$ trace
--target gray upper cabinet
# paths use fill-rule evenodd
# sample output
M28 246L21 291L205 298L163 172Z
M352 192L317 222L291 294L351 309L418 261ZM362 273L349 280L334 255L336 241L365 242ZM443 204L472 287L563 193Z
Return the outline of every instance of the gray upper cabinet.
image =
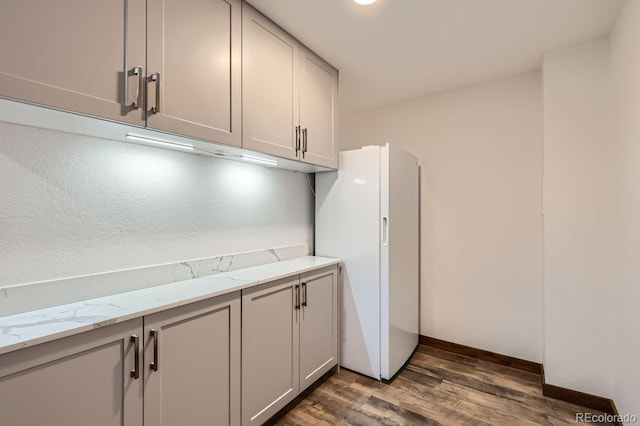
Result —
M242 0L33 0L5 2L0 13L0 96L197 139L234 146L323 167L338 168L337 111L338 71Z
M300 121L302 136L301 156L304 161L318 165L337 168L338 149L337 138L338 74L337 70L302 45L300 51Z
M243 147L289 159L298 159L296 127L299 121L298 55L299 45L297 41L272 22L245 3L243 7L243 24L242 33L243 49L242 56L243 96Z
M3 2L0 17L0 50L2 57L0 64L0 96L17 99L75 112L138 125L144 125L144 109L136 99L140 99L142 71L145 61L145 0L114 1L92 0L61 0L57 1L25 0Z
M243 49L243 147L285 158L296 159L315 165L337 168L338 149L337 140L338 71L302 45L282 29L248 5L243 4L243 27L242 31Z
M168 426L179 425L202 426L214 424L219 425L240 425L240 301L239 292L226 295L150 315L145 317L145 365L144 426Z
M141 426L143 419L142 333L142 319L140 318L6 354L0 356L0 424L14 426L35 425Z
M0 15L0 47L3 57L0 67L0 96L26 101L93 116L234 146L241 146L241 0L131 0L111 1L85 0L64 0L53 2L41 0L7 2Z
M241 0L147 0L147 127L155 129L236 146L241 146Z

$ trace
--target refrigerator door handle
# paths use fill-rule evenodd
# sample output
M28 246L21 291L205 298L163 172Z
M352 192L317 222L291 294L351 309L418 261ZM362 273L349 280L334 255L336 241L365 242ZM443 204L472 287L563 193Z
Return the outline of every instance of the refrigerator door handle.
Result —
M382 243L385 248L388 244L388 218L383 216L382 221L382 228L383 226L382 233Z

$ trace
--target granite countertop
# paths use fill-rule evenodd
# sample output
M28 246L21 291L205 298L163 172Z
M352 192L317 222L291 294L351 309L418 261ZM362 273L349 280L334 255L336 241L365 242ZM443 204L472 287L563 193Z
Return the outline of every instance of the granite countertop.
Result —
M0 318L0 354L43 343L109 325L129 320L190 303L229 293L289 276L340 263L339 259L310 256L297 258L224 273L102 297L74 303L66 304Z

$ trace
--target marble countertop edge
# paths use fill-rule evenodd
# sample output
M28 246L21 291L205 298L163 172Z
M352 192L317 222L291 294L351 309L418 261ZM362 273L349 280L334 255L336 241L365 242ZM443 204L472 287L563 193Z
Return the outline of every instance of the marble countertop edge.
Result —
M340 263L339 259L309 256L266 264L219 274L152 287L38 310L4 317L0 317L0 355L6 353L70 336L110 325L127 321L177 307L242 290L247 288Z

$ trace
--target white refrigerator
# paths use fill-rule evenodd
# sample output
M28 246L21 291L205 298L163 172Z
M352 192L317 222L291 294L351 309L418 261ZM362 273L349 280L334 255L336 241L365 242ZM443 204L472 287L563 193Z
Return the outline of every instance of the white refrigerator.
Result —
M341 366L377 379L391 379L406 362L418 344L419 334L419 166L415 156L388 143L386 146L367 146L360 149L340 152L338 171L316 174L316 202L315 247L316 255L342 258L345 264L342 292Z

